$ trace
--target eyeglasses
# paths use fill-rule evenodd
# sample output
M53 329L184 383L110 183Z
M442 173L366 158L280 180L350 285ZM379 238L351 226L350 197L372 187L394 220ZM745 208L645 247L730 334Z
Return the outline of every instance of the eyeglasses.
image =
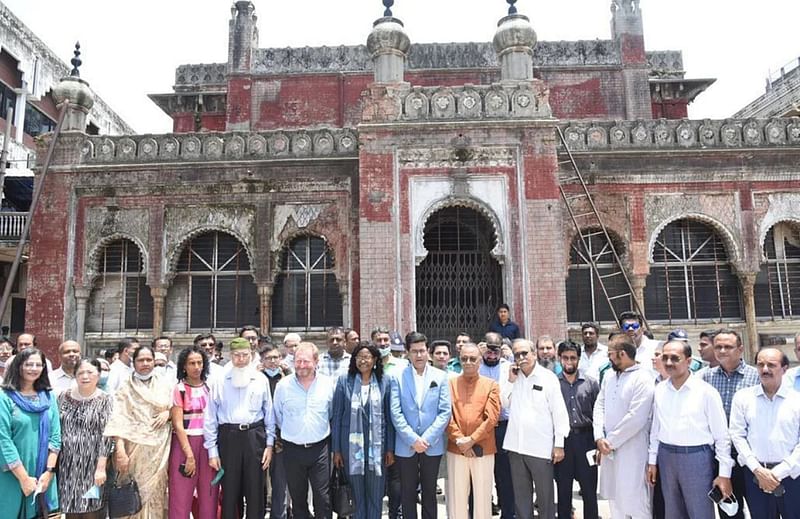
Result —
M419 357L425 355L427 352L426 348L421 350L409 350L409 355L412 356L417 356Z
M513 352L515 353L513 355L515 359L519 358L523 358L527 356L532 352L530 351L521 351L517 352Z
M270 361L278 361L282 358L281 357L276 355L276 356L271 355L265 357L265 360Z
M214 347L217 345L213 342L202 342L198 344L198 346L206 348L209 347Z
M629 323L623 323L622 328L625 331L629 331L633 330L634 331L638 330L641 326L640 323L636 322L631 322Z
M683 358L677 355L662 355L661 357L662 361L667 362L677 363L681 362L682 359Z
M473 356L464 356L460 357L461 364L475 364L479 362L479 357Z
M356 358L359 361L368 361L373 360L373 356L371 354L369 355L357 355Z

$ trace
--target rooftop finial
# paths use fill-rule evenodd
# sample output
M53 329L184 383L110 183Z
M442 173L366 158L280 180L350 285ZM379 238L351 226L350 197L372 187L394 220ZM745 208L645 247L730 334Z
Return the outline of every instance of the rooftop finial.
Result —
M81 66L82 62L80 58L80 43L76 41L74 53L74 57L71 60L71 64L74 66L70 74L71 77L80 77L79 67Z
M394 0L383 0L383 4L386 8L384 12L384 17L392 17L393 15L391 8L394 4Z
M517 0L506 0L509 5L508 14L508 15L512 15L517 14L517 9L514 4L515 4Z

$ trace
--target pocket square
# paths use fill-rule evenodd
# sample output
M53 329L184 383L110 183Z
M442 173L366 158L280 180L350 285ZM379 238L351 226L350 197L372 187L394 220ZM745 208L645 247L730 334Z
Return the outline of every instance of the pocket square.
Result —
M428 389L438 387L438 385L436 381L432 381Z

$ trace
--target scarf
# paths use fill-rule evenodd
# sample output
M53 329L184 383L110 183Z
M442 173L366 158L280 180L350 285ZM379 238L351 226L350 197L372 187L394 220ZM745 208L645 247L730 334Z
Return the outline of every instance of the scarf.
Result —
M361 395L361 376L355 375L351 395L349 439L349 475L365 475L365 467L363 417L368 415L369 433L369 442L368 453L366 461L370 470L377 476L382 476L383 428L383 408L381 391L375 374L372 373L369 385L369 395L367 403L368 407L362 404Z
M49 452L50 418L49 412L50 404L50 394L46 391L41 391L37 392L38 398L38 403L32 400L27 398L17 391L6 390L6 393L17 406L24 412L29 413L39 414L38 449L36 467L36 478L38 479L45 472L47 459ZM57 505L45 496L48 510L54 510Z
M159 429L154 429L153 422L157 414L171 408L172 402L172 387L170 383L158 376L153 376L147 383L130 376L117 390L114 395L113 411L110 416L103 434L107 437L118 437L134 443L151 446L158 446L169 437L170 431L169 423Z

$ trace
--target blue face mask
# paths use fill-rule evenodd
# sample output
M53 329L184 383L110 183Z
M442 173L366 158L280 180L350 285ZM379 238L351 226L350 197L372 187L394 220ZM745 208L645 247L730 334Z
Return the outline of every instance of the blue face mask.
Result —
M281 372L281 368L266 368L265 371L270 377L274 377L275 376Z
M381 357L385 357L390 355L391 353L391 349L392 348L389 347L380 349L379 350Z
M105 387L107 383L109 378L110 372L106 371L102 371L100 375L99 382L100 387Z

